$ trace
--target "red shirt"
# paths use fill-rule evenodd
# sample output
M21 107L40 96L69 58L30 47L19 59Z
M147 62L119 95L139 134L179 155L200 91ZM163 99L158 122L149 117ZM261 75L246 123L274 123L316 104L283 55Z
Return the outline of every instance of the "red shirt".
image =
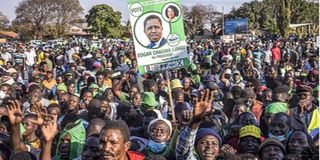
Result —
M273 60L280 61L281 59L281 52L280 48L276 47L271 49L272 55Z
M144 160L145 156L144 158L144 155L138 152L131 151L127 151L127 153L129 160Z

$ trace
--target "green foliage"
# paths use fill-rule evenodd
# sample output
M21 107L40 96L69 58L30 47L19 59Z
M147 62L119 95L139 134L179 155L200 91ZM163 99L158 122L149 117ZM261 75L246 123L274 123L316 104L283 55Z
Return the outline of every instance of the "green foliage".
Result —
M247 3L243 3L238 9L233 9L226 17L231 19L242 18L248 18L249 22L249 30L258 32L265 32L275 34L279 33L286 38L291 30L288 24L313 23L312 29L313 33L317 33L319 30L319 2L314 1L314 2L303 0L265 0L259 1L255 0Z
M99 4L101 5L96 5L91 8L88 15L86 15L87 22L90 27L91 25L91 32L97 35L106 37L111 38L119 38L122 34L124 30L124 28L121 24L121 13L118 11L114 11L113 8L105 4Z
M281 0L280 3L279 9L279 13L277 18L277 22L280 33L284 38L288 38L290 30L289 25L291 22L291 1L289 0Z
M16 8L15 13L16 13L16 17L14 21L13 28L22 35L26 36L21 38L29 37L33 37L40 38L44 35L47 30L46 28L55 27L59 36L63 36L65 30L68 25L71 25L72 21L76 20L80 18L79 14L81 14L83 10L80 4L79 0L22 0Z
M8 29L10 21L9 20L7 16L5 16L1 11L0 14L0 30L4 30Z
M184 24L185 32L187 36L192 38L196 35L201 35L204 31L205 24L207 24L211 27L208 29L210 29L214 36L222 33L222 13L218 11L217 10L214 6L210 5L196 5L189 8L186 6L182 6L184 20Z

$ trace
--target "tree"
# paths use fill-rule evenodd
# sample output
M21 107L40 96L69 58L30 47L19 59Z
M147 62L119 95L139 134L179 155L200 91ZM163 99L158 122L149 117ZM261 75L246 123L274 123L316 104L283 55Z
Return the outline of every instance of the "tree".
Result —
M214 37L218 35L222 35L222 19L223 13L218 11L217 11L215 7L211 5L209 5L205 7L206 17L205 15L205 20L206 20L209 25L210 23L210 29L213 34Z
M80 14L83 13L83 9L84 10L81 6L79 0L55 0L53 6L55 10L54 14L56 27L58 35L62 35L64 34L66 29L70 23L79 19L80 19Z
M54 12L53 3L54 0L23 0L25 1L21 1L15 11L16 13L16 17L15 22L18 24L22 25L22 24L26 25L30 25L33 27L32 29L37 38L41 38L43 33L44 26L52 19L52 13Z
M269 33L276 34L280 33L282 36L287 37L290 32L292 32L289 27L289 24L310 23L314 24L310 27L313 29L313 33L318 33L319 29L319 2L315 1L299 0L268 0L256 1L257 0L246 3L243 3L240 7L236 9L235 8L226 16L231 19L238 18L248 18L249 22L248 21L249 30L255 31L257 32L261 31Z
M291 22L291 0L281 0L280 3L279 8L279 12L277 16L277 22L280 33L284 38L288 38L290 30L289 25Z
M10 21L9 20L7 16L5 16L1 11L0 14L0 30L3 30L8 29Z
M222 13L217 11L212 5L196 5L190 8L186 6L182 6L182 8L184 16L184 24L186 35L192 38L196 35L201 34L204 30L204 28L207 24L210 28L210 29L214 35L221 33L222 23Z
M125 26L123 26L124 30L122 37L131 38L132 38L132 32L130 20L128 20L125 22Z
M123 26L121 26L121 12L117 11L114 11L113 8L105 4L99 4L101 5L96 5L92 7L89 11L89 13L86 17L88 25L91 26L91 32L97 35L112 38L117 38L121 36L123 32Z
M43 35L47 28L52 28L53 25L56 30L59 36L63 35L66 28L73 21L81 17L78 14L82 13L83 9L80 5L79 0L24 0L20 2L15 11L16 13L16 17L14 21L15 26L13 27L16 31L21 32L26 34L26 36L34 37L38 38L42 38ZM23 26L31 27L29 31L31 35L28 35L28 33L25 33L25 29Z

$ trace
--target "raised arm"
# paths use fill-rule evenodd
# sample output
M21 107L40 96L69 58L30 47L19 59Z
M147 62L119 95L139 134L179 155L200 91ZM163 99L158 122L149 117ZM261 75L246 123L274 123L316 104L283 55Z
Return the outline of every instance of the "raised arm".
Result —
M214 97L214 94L207 89L208 90L204 90L200 91L200 96L199 98L195 98L194 103L195 104L193 112L193 116L188 126L184 128L179 137L178 146L177 144L176 153L176 158L179 160L192 159L195 142L196 134L202 120L205 117L212 114L214 111L211 106L212 101Z
M51 148L53 140L56 135L58 131L57 126L57 115L50 115L45 118L42 128L41 126L41 130L42 132L41 145L41 150L40 159L43 160L51 160Z
M129 74L123 74L122 78L114 85L113 86L112 91L113 89L114 94L119 98L121 95L122 94L121 91L122 86L125 81L128 80L129 76Z
M19 152L24 151L28 151L28 147L23 142L20 133L20 127L23 116L23 114L21 110L20 102L16 100L15 101L11 101L10 99L9 104L6 105L6 107L11 127L11 134L10 132L11 138L11 142L15 151Z

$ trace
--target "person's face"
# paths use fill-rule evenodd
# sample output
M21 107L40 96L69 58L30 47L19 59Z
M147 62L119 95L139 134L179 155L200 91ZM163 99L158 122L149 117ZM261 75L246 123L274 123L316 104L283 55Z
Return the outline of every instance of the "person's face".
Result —
M301 92L297 94L300 101L301 100L307 100L311 101L312 96L310 92Z
M288 141L288 152L290 153L301 154L303 150L305 147L309 147L308 140L307 136L302 132L301 131L297 131L295 132L294 132Z
M269 102L272 101L272 92L263 92L262 97L264 102L268 102L269 100Z
M99 149L102 155L101 158L101 160L116 160L125 159L126 155L126 153L130 147L131 145L130 141L125 142L123 135L123 133L121 133L121 131L113 129L106 129L108 130L104 130L100 133L99 140Z
M157 19L151 19L147 21L144 31L147 36L151 42L156 42L160 40L162 36L163 27L162 26L159 20Z
M0 123L0 133L8 133L8 130L6 126L2 123Z
M19 77L18 73L14 73L13 72L12 77L15 81L17 81Z
M67 89L70 94L74 94L75 92L75 85L74 84L70 84Z
M60 115L61 111L59 107L51 107L53 108L48 108L48 113L54 115Z
M65 78L66 81L72 80L73 76L72 78L72 75L66 75Z
M99 75L95 78L97 78L97 82L101 87L104 83L104 79L105 80L104 76L100 74L101 75Z
M154 93L155 94L159 93L158 92L158 87L159 86L155 85L151 87L150 86L149 91Z
M219 140L215 137L210 135L206 135L197 142L196 147L196 151L202 160L210 160L215 159L215 158L219 153L220 150L219 145Z
M107 89L106 92L106 96L108 100L108 101L112 102L114 97L113 93L111 89Z
M29 103L31 104L35 104L35 103L40 101L41 99L41 94L37 92L31 92L29 95L28 100L29 98Z
M69 99L70 97L66 94L62 94L64 95L60 95L59 98L59 102L60 104L63 103L67 102Z
M134 107L139 107L141 104L141 95L140 94L136 94L133 96L132 103Z
M267 71L267 76L271 78L275 78L276 76L276 70L275 72L274 68L269 68Z
M268 160L272 159L277 160L282 160L285 156L283 152L280 147L272 145L268 145L270 146L266 146L262 151L261 160Z
M239 123L242 127L248 125L255 125L256 123L256 121L253 116L249 114L244 114L246 115L242 115L240 118L239 116Z
M189 78L185 78L183 81L183 88L185 89L189 89L191 84L191 82Z
M168 8L167 11L168 18L171 20L175 17L175 13L173 9L172 8Z
M94 160L99 158L99 138L91 136L92 137L87 138L87 139L83 147L83 150L81 155L81 159L86 160Z
M42 71L46 71L44 72L48 71L48 66L46 65L42 65Z
M238 74L233 74L233 80L235 81L239 81L240 79L240 75Z
M286 77L285 80L285 84L291 87L293 86L294 82L294 81L293 77Z
M290 126L289 126L286 124L287 120L283 117L277 118L275 117L271 119L270 127L270 131L273 135L278 136L285 135L290 130Z
M138 89L139 88L133 87L130 88L130 93L129 93L131 98L132 96L133 98L133 95L139 92Z
M166 82L163 80L162 80L159 85L159 89L161 90L165 90L166 86Z
M30 120L30 118L24 118L22 122L23 127L24 125L25 131L23 134L25 136L27 136L33 133L34 133L37 128L37 125L33 124Z
M68 109L69 111L73 111L73 110L77 109L77 108L79 104L79 98L75 96L71 96L68 102Z
M286 102L288 97L287 94L288 93L277 93L273 94L273 101L284 102Z
M101 101L101 108L102 112L106 113L106 114L110 115L111 111L111 107L107 101Z
M183 104L184 100L184 95L183 94L179 94L175 99L176 102L179 103L177 102L182 102Z
M260 143L258 139L250 136L245 136L247 137L243 137L240 141L239 145L240 151L240 153L246 153L257 154Z
M237 116L238 116L244 112L245 112L247 107L244 105L236 105L234 108L234 115Z
M89 103L93 98L93 96L91 92L87 92L83 95L83 99L85 103L89 104Z
M53 74L51 73L47 73L47 79L50 80L53 78Z
M70 147L71 143L70 145L71 141L71 138L69 134L66 134L63 138L61 143L60 148L61 159L66 160L69 158Z
M164 122L162 121L159 121L155 122L155 123L151 125L149 133L149 138L154 141L157 142L161 143L163 142L167 142L170 138L170 130L169 126Z
M252 82L247 82L246 85L246 87L251 89L254 90L254 86Z
M225 74L224 78L229 79L231 78L231 74Z
M6 86L2 86L1 89L6 95L9 95L10 93L10 88Z
M133 60L132 63L132 68L136 68L138 65L136 60Z
M63 82L63 78L60 76L55 78L57 79L56 80L57 84L59 84Z

